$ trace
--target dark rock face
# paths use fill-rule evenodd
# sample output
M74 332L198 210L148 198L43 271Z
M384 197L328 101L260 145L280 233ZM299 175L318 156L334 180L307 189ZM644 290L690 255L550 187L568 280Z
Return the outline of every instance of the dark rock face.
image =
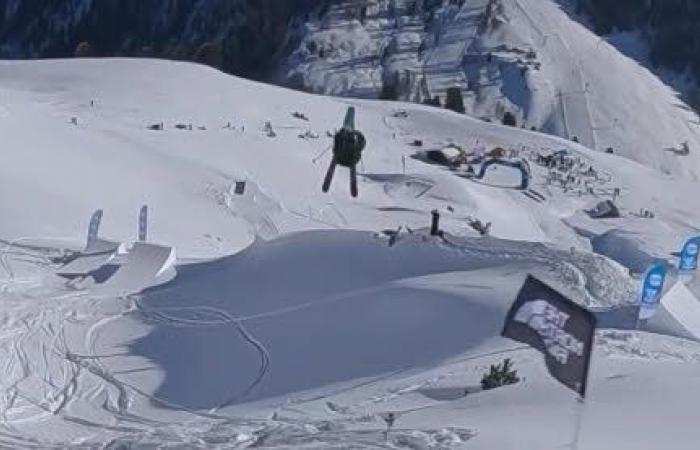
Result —
M326 0L30 0L0 0L0 58L42 58L74 56L83 42L80 52L83 56L146 56L199 61L215 65L228 72L244 76L260 78L294 45L295 31L301 27L307 15L324 7Z
M639 31L649 44L651 64L656 68L663 67L679 72L686 72L694 75L696 83L674 86L683 93L687 102L696 110L700 110L700 69L700 27L700 5L697 1L675 0L578 0L576 12L586 14L596 33L606 35L618 30Z
M605 35L616 30L638 30L643 32L650 45L652 61L655 65L663 65L675 70L690 69L700 78L700 41L696 38L700 32L700 8L696 1L672 0L619 0L612 2L604 0L579 0L579 9L588 15L597 33Z

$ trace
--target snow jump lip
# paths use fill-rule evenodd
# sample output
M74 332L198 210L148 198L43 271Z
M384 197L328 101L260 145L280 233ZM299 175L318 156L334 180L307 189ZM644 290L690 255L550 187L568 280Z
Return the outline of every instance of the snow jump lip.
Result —
M602 309L593 309L599 328L604 329L635 330L666 335L681 338L700 341L700 302L682 282L678 282L666 293L662 299L657 311L652 318L638 323L639 311L639 304L634 304Z
M68 279L72 279L84 276L98 270L113 260L117 253L123 252L123 244L118 242L104 239L95 238L89 240L85 250L60 268L57 272L58 275Z
M109 295L122 295L137 292L165 281L174 269L176 255L174 247L164 246L141 242L136 242L130 250L126 251L124 245L120 243L102 239L93 239L88 244L85 251L57 271L58 276L71 280L90 277L95 281L90 290ZM127 254L123 259L116 256L123 253Z
M122 295L138 292L163 282L174 267L176 259L176 253L173 247L159 245L141 242L136 242L127 254L125 260L105 282L96 285L93 289L101 294Z

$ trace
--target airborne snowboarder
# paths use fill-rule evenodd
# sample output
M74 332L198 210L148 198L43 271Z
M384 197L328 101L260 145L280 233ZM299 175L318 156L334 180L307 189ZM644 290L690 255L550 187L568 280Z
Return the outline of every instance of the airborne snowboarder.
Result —
M332 151L333 157L324 180L322 188L323 192L328 192L337 165L348 167L350 171L350 190L353 197L358 197L356 165L361 161L362 153L366 145L366 140L363 134L355 129L354 123L355 113L354 107L349 107L346 116L343 127L334 135Z

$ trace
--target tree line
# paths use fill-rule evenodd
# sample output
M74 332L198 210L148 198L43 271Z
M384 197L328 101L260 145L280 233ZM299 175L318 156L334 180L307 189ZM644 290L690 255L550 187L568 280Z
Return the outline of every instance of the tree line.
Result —
M255 78L264 78L265 74L275 68L276 56L294 42L288 42L290 27L295 18L311 13L327 0L208 0L204 2L197 0L42 0L18 1L0 0L0 58L63 58L76 55L100 57L119 56L143 56L203 62L233 74Z
M700 0L578 0L578 12L586 13L590 18L597 33L602 35L611 33L615 30L641 30L650 45L650 55L652 64L656 67L662 66L679 71L689 70L700 81ZM695 108L700 108L700 91L696 89L689 94L689 99Z

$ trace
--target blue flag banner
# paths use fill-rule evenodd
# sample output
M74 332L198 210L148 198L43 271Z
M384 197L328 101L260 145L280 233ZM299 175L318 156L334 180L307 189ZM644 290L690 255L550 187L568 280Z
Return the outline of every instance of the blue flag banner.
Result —
M144 242L147 240L147 236L148 214L148 206L144 205L141 209L139 215L139 230L138 237L139 241Z
M695 271L698 265L698 256L700 248L700 236L696 236L686 240L679 256L679 264L678 266L679 272L685 273Z
M643 277L640 298L640 305L639 320L645 320L651 318L654 314L659 305L662 293L666 275L666 266L662 263L654 263L648 268Z
M91 218L88 229L87 234L87 239L88 243L93 240L97 238L102 217L103 212L101 209L94 212Z

